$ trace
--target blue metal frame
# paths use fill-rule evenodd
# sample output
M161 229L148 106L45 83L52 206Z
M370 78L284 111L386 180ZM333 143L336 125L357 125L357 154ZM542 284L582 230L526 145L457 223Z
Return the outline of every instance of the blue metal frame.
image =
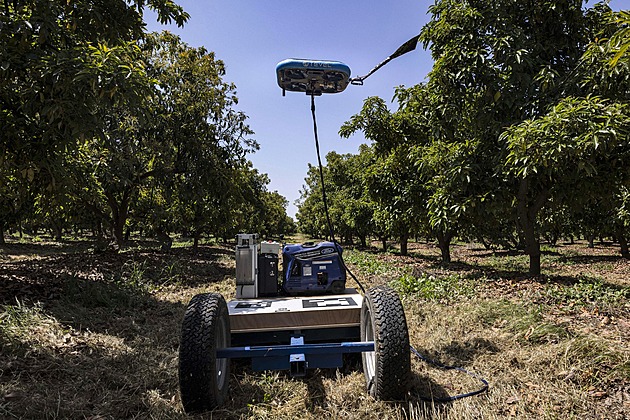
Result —
M304 341L311 344L318 343L360 342L360 329L358 325L351 327L327 328L322 328L299 330L263 331L254 332L250 331L244 332L231 332L231 342L233 347L256 346L269 346L282 345L290 342L292 337L299 335L304 337Z
M344 342L338 343L304 344L302 337L295 337L290 345L233 347L216 350L216 358L252 358L252 369L256 371L269 370L284 370L289 369L293 375L299 376L303 375L306 368L338 368L343 366L342 354L357 353L374 351L374 342Z
M233 347L216 350L216 358L251 358L258 357L287 356L298 353L309 354L334 354L370 352L374 350L374 341L366 342L350 342L334 343L312 344L290 345Z

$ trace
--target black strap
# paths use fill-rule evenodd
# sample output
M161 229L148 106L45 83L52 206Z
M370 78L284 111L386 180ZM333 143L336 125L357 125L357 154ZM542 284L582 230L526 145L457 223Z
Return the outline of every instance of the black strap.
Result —
M363 85L363 81L371 75L390 61L400 56L412 51L416 48L420 35L416 35L400 46L396 51L375 67L366 75L350 79L351 84L356 85Z

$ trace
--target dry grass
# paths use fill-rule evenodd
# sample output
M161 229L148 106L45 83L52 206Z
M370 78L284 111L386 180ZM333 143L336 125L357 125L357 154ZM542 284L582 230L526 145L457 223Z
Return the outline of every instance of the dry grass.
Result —
M412 344L422 353L441 362L462 366L488 379L491 388L487 394L445 404L426 402L422 398L447 396L479 388L479 382L459 372L441 370L416 359L413 363L414 387L403 403L378 402L367 396L359 359L351 357L341 371L315 370L303 379L291 378L283 372L253 373L244 362L233 362L229 401L219 410L199 418L297 418L396 419L589 418L624 419L630 417L630 307L628 303L630 263L616 256L618 250L607 244L589 250L582 244L546 248L542 268L549 275L532 279L523 274L527 261L523 256L489 252L466 244L453 248L454 263L444 267L437 262L438 251L428 244L414 244L408 257L379 252L348 250L346 258L365 286L391 282L402 291ZM10 244L0 253L0 418L172 419L187 418L182 411L177 390L177 353L180 324L186 304L197 293L214 290L233 297L233 261L231 248L206 244L197 251L180 247L168 252L157 251L145 243L117 255L88 253L85 244Z

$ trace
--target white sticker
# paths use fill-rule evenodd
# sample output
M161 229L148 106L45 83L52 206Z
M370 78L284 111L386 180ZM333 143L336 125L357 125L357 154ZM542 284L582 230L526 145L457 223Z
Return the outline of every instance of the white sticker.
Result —
M310 266L306 266L304 267L303 268L303 276L307 277L312 275L312 267Z

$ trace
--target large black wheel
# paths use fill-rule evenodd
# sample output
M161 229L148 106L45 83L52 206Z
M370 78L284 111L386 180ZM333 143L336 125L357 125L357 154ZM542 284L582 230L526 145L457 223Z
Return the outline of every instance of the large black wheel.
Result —
M229 359L216 359L216 349L230 347L230 329L228 309L225 300L220 294L209 293L194 296L187 307L182 325L179 353L179 381L181 398L184 409L187 413L209 411L221 405L227 396L229 381L229 371L230 363Z
M411 375L410 345L406 320L402 304L396 292L387 286L378 286L368 290L364 297L361 313L361 341L374 341L375 351L362 353L363 368L366 379L368 393L376 399L386 401L399 400L405 397L409 387Z

